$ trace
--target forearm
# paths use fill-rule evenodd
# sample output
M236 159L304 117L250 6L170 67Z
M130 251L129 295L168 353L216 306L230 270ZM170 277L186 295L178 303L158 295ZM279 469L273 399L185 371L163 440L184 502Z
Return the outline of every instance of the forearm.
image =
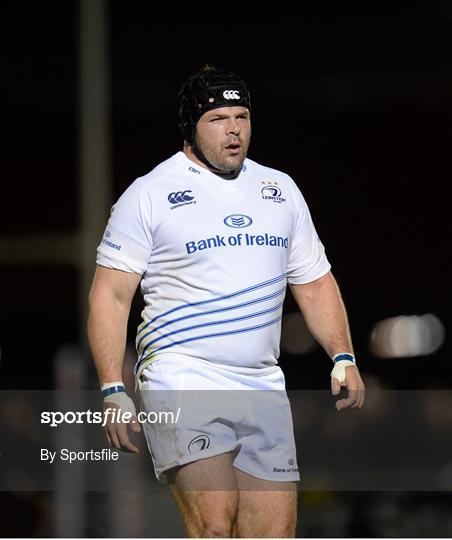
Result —
M129 313L129 307L123 305L113 298L103 297L96 297L90 303L90 310L88 322L88 336L91 349L99 380L101 384L109 382L120 381L123 379L123 362L125 350L127 334L127 324Z
M291 289L295 299L304 317L309 330L330 357L341 352L348 352L353 353L353 349L348 320L345 307L337 284L332 274L328 273L327 275L312 283L303 285L291 285Z

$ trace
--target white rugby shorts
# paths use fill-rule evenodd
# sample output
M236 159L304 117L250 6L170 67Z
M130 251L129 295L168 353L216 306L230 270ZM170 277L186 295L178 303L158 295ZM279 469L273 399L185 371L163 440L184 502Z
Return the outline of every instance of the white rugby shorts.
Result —
M235 467L257 478L274 481L298 481L299 477L291 411L285 388L284 374L278 366L254 369L234 368L182 355L167 355L160 358L143 370L138 379L137 384L141 412L151 413L152 421L141 424L153 460L156 477L165 482L165 471L191 462L233 451L235 456L233 463ZM178 421L166 421L171 418Z

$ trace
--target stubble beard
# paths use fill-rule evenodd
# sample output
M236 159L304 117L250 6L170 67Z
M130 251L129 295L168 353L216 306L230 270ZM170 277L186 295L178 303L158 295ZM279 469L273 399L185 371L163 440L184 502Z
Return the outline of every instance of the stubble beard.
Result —
M206 148L207 149L200 148L208 162L212 164L215 168L226 173L231 173L229 172L235 171L241 168L246 157L248 148L248 145L243 144L239 152L235 155L226 155L221 151L217 151Z
M236 155L228 155L228 151L223 147L219 148L215 145L212 145L208 137L204 140L199 138L199 134L195 132L195 139L192 148L200 161L206 161L204 164L213 168L217 174L224 173L225 176L238 173L241 169L244 161L247 155L251 137L251 132L243 137L237 137L237 142L240 142L241 147Z

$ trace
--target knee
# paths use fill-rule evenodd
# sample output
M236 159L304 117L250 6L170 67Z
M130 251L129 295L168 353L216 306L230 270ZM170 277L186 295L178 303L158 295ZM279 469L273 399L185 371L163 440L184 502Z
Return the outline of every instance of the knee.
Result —
M281 523L276 523L268 529L264 535L275 538L294 538L295 534L296 524L295 520L291 519Z
M233 525L232 520L226 518L220 519L210 520L206 523L204 525L202 533L202 537L207 538L232 538L232 527Z
M261 538L295 538L296 522L295 518L282 521L276 519L271 523L268 522L256 524L239 522L234 528L234 536L238 538L260 537Z

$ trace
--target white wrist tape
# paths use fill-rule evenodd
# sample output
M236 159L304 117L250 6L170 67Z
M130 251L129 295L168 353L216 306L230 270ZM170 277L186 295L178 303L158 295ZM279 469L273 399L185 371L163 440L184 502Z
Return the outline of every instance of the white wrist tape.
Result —
M117 392L104 397L104 403L107 407L109 402L110 403L114 404L121 409L123 413L129 412L136 417L136 409L134 404L131 398L124 392Z
M345 360L336 364L331 372L331 378L335 378L339 380L340 384L341 383L345 381L346 366L353 366L357 365L354 362Z
M108 403L112 403L116 405L124 412L130 412L134 416L136 416L136 409L134 404L131 398L125 393L125 389L123 381L117 381L115 382L105 383L101 385L101 390L104 396L104 404Z
M356 366L355 358L352 354L348 353L340 353L335 355L332 360L335 364L333 369L331 372L331 378L335 378L341 383L345 382L346 367L351 366Z

